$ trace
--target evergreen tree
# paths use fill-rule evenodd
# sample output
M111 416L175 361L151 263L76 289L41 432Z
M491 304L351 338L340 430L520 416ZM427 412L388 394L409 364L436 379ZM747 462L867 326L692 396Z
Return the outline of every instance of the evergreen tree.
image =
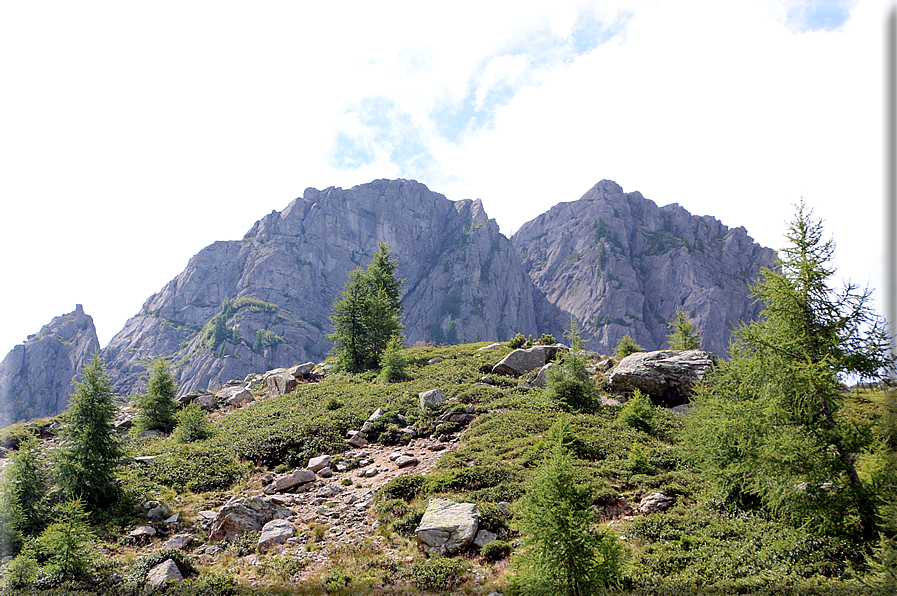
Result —
M137 404L139 411L134 425L141 431L156 430L169 433L176 425L175 414L178 408L178 404L174 399L177 393L177 384L167 367L165 360L159 356L153 361L150 376L146 393L138 397Z
M597 514L592 507L589 489L579 483L572 456L567 443L571 435L564 418L554 424L549 434L551 453L549 458L538 470L533 480L526 485L526 492L521 502L521 521L528 536L526 550L519 560L519 571L512 584L524 594L566 594L572 596L591 594L619 583L622 576L622 554L615 535L596 528Z
M38 457L38 451L39 441L32 435L19 443L17 450L11 454L11 462L5 474L12 478L17 486L22 519L21 530L27 534L36 534L43 527L45 518L44 499L47 493L47 487L43 472Z
M55 466L58 483L70 497L79 497L92 505L100 505L108 501L116 492L112 483L116 463L123 453L114 433L113 424L115 413L112 390L98 352L82 370L82 380L76 383L76 390L71 397L69 406L65 413L61 430L62 446L57 452Z
M402 309L400 296L402 281L395 279L395 262L390 256L388 246L380 242L378 252L365 272L359 269L349 273L349 280L332 307L331 322L335 331L327 337L335 344L332 351L337 357L339 367L348 372L359 372L377 367L380 356L390 339L401 332L399 317Z
M857 456L871 445L872 434L867 423L841 415L841 377L848 374L874 379L894 364L882 322L868 306L869 293L850 283L837 293L827 285L835 271L829 265L835 244L823 240L823 227L801 203L786 235L789 242L775 270L764 269L758 282L752 286L753 295L766 305L760 320L737 329L729 358L694 399L698 405L689 416L689 435L697 457L723 488L747 501L756 501L798 523L808 523L825 530L859 530L866 539L874 538L877 501L857 472Z
M22 512L18 487L13 476L7 472L0 476L0 557L15 556L18 552L22 544L22 534L21 530L24 518Z
M57 506L58 512L54 522L44 530L39 539L41 548L49 557L46 567L51 573L57 573L68 579L80 579L87 573L92 554L91 549L92 534L88 524L83 502L79 499L70 499Z
M700 349L701 337L701 333L687 318L687 313L678 306L676 309L676 319L667 325L674 330L667 336L670 349L679 351L694 350Z
M212 435L212 429L211 424L202 409L198 402L194 401L179 411L176 415L178 423L172 434L172 439L177 442L182 443L190 442L205 439Z
M627 333L618 342L614 352L615 356L621 359L634 353L643 351L643 348L635 342L631 335Z
M559 366L554 367L549 370L547 376L547 392L549 397L556 402L562 404L575 411L589 411L595 409L598 404L597 386L590 377L587 367L586 359L579 353L584 347L585 343L577 327L575 320L571 315L570 326L565 332L564 336L570 343L570 351L559 351L558 362Z
M403 381L409 379L406 370L407 363L400 351L405 347L399 335L394 335L387 345L380 359L380 365L381 371L379 377L383 383L387 383Z

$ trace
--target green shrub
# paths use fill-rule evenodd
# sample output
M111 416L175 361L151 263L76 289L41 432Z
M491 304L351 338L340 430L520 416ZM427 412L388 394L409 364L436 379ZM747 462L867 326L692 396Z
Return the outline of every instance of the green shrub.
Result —
M650 474L654 469L641 443L635 442L632 446L628 453L625 465L628 470L634 474Z
M409 475L397 477L391 480L380 489L378 493L378 499L402 499L407 502L411 500L422 493L426 482L426 478L419 475Z
M255 532L248 532L232 538L228 540L228 550L232 552L237 557L242 557L257 552L258 542L261 532L256 530Z
M169 559L173 560L184 578L196 575L198 571L193 564L188 554L181 549L167 548L139 557L132 566L124 578L123 583L127 591L137 593L144 586L149 572L152 568Z
M650 434L654 431L657 415L655 407L648 396L643 394L640 390L636 389L631 397L622 407L617 420L630 427Z
M509 556L512 549L510 544L503 540L494 540L481 547L480 553L487 561L494 562L505 558Z
M460 585L469 573L470 567L466 561L460 559L444 558L440 557L417 561L413 563L408 574L409 581L420 590L433 590L443 591L450 590Z
M642 347L634 341L630 334L626 333L618 342L613 354L621 359L634 353L643 351Z
M539 345L552 345L556 343L555 337L550 334L542 334L540 338L535 342Z
M512 349L517 349L525 347L527 344L527 340L525 336L521 333L517 333L508 343L508 347Z
M173 440L180 443L184 443L206 439L212 435L212 427L210 423L198 402L194 401L180 411L176 414L177 424L172 435Z
M235 456L233 452L225 447L213 447L203 443L191 443L165 454L158 456L140 471L157 483L179 490L189 490L195 492L201 492L218 489L226 489L246 474L246 468Z
M479 512L478 524L480 529L484 529L497 534L503 529L507 529L506 518L495 503L489 502L483 502L478 504Z
M391 383L404 381L409 378L406 372L407 362L401 352L404 347L403 343L399 335L394 335L389 341L380 357L379 363L381 368L379 378L382 383Z
M352 582L353 576L341 571L335 570L330 570L325 576L322 583L324 588L327 592L337 592L349 586Z

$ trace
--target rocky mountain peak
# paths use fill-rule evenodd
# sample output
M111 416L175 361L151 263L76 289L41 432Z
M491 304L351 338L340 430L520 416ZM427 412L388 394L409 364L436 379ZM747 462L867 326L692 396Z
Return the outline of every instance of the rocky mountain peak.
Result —
M73 389L73 381L81 367L100 347L92 318L85 313L81 304L77 304L74 311L54 318L37 333L30 335L24 343L14 347L0 364L0 425L57 414L65 409Z

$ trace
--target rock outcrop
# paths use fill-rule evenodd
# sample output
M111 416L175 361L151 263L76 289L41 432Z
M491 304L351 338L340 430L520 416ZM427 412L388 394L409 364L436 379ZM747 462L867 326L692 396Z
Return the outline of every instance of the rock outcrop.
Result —
M38 332L9 352L0 365L0 427L14 422L55 415L65 410L81 366L89 360L93 353L99 351L99 344L92 318L84 313L82 305L78 304L73 312L55 318Z
M628 333L647 350L666 348L667 323L675 318L676 307L683 307L703 336L702 349L725 354L733 325L756 318L760 308L748 295L747 282L757 277L762 266L773 267L775 252L757 245L742 227L730 229L711 216L694 216L675 203L660 207L637 192L626 193L614 182L603 179L577 201L561 203L521 227L511 239L532 278L548 302L536 304L542 331L560 337L572 314L578 322L590 349L611 354L619 339Z
M450 554L462 549L471 544L477 534L479 510L477 505L472 503L459 503L446 499L432 498L415 532L417 538L429 552L436 554Z
M708 376L718 360L713 353L700 350L681 351L663 350L665 351L639 352L625 357L611 372L608 378L609 388L616 393L631 393L636 389L649 396L657 404L672 407L687 403L694 385Z

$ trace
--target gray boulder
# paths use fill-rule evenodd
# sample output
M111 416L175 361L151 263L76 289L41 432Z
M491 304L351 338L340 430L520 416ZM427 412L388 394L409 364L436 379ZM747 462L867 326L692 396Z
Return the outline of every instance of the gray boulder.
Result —
M217 392L215 396L218 401L227 405L235 407L240 407L254 400L252 393L242 385L229 385Z
M286 370L287 373L298 379L306 376L315 368L315 363L311 362L307 362L292 367Z
M471 544L477 534L479 510L477 504L467 503L459 503L446 499L435 498L431 499L418 527L415 531L418 541L425 545L425 549L432 554L450 554L458 551Z
M711 352L696 350L684 351L663 350L648 352L639 352L626 357L611 371L608 380L611 391L618 393L630 394L637 388L650 397L656 404L672 407L687 403L694 386L708 375L717 363L717 357Z
M326 454L310 459L306 469L315 472L317 472L325 468L329 467L330 463L330 456L327 454Z
M166 585L170 583L179 583L183 581L183 577L176 563L171 558L166 560L152 568L148 573L145 588L147 592L154 592L161 589Z
M500 374L513 376L517 377L533 370L539 369L549 361L554 360L559 349L567 349L566 346L557 344L553 345L539 345L526 349L517 349L510 353L497 364L492 369L493 374Z
M313 482L316 478L314 471L308 469L304 470L297 469L292 473L276 478L271 485L273 492L283 492L291 489L297 486L308 483Z
M295 390L298 384L295 376L288 373L279 374L268 376L265 381L268 391L277 395L283 395L291 392Z
M639 504L638 511L643 514L655 513L666 510L673 506L674 502L673 499L661 492L655 492L643 498Z
M445 399L444 393L438 389L434 389L419 393L420 405L421 409L425 410L430 406L443 402Z
M293 537L295 530L292 522L285 519L274 519L265 524L258 541L258 548L260 552L264 552L278 545L285 543L288 539Z
M220 511L211 525L209 539L212 543L238 536L244 533L262 530L265 524L273 519L284 519L292 515L292 511L276 504L260 496L254 496L245 499L239 498L225 505Z
M173 536L162 545L166 548L173 548L182 549L186 547L189 543L193 541L192 535L184 533L180 533Z
M542 387L547 387L548 372L553 368L557 367L556 363L550 362L540 368L538 374L532 382L532 386Z

